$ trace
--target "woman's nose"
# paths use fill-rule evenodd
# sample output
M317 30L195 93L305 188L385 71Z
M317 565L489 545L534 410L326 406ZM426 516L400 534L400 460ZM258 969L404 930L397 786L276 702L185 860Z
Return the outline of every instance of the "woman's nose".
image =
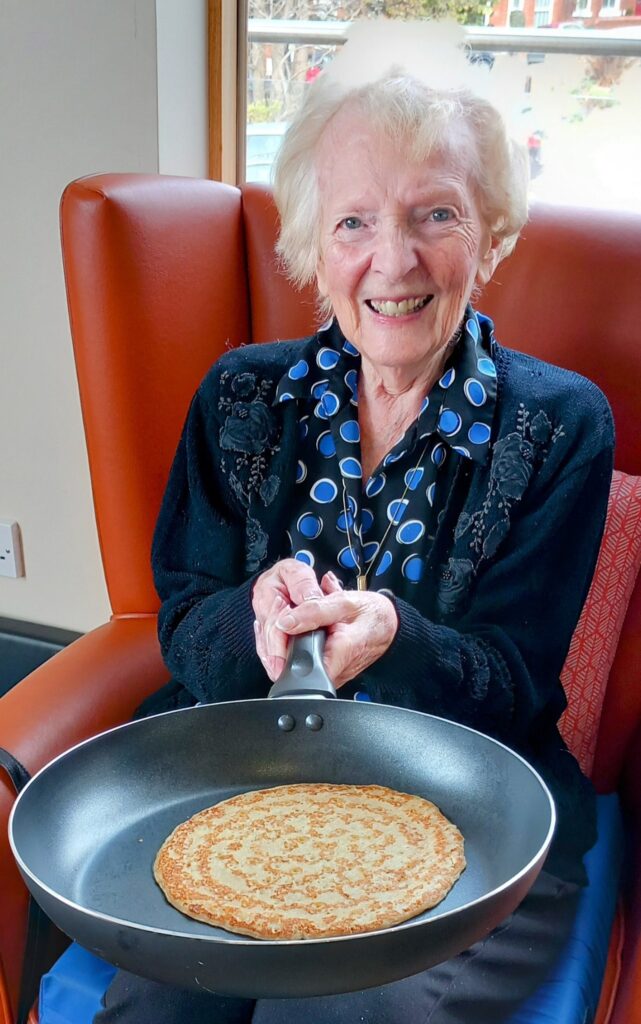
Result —
M415 243L410 232L399 225L383 228L377 235L372 252L371 268L375 271L383 275L391 282L402 280L417 266L418 258Z

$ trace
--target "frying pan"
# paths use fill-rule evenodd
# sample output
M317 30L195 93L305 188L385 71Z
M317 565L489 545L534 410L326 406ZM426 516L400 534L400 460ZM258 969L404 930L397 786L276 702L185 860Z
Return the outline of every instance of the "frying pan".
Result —
M293 644L287 673L265 699L236 701L169 712L112 729L78 745L45 766L23 790L14 807L9 826L11 846L26 884L49 917L72 938L114 965L158 981L235 996L280 998L340 993L380 985L414 974L454 956L482 937L515 909L536 879L551 841L556 817L552 797L540 777L524 759L500 743L468 727L422 713L379 704L329 699L336 694L321 665L322 637L312 633ZM175 826L200 810L240 792L299 782L382 785L431 799L464 834L467 868L439 906L395 927L353 936L303 941L253 940L188 918L167 903L151 872L157 850Z

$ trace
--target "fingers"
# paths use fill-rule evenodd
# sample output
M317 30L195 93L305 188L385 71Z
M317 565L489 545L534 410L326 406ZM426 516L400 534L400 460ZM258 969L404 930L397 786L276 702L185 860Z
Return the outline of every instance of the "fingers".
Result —
M263 623L269 614L275 592L279 593L288 604L298 605L303 601L312 597L321 597L323 592L311 567L297 559L286 559L277 563L257 578L252 591L252 605L257 619Z
M357 595L353 592L346 592L339 590L329 594L322 595L320 599L309 599L297 607L289 607L284 609L278 617L276 624L278 628L291 635L307 632L323 627L327 627L342 621L351 621L358 612L358 606L354 599Z
M311 567L295 559L286 559L277 563L258 577L252 591L252 605L256 621L255 627L256 651L270 679L274 681L281 675L287 658L288 634L275 625L277 618L284 610L308 600L323 597L323 592Z
M368 665L362 665L363 660L359 652L360 643L358 637L339 626L328 638L324 652L324 661L326 672L337 689L357 676Z
M320 585L324 594L328 594L342 591L343 585L333 572L330 571L321 578Z
M276 622L276 627L287 634L294 635L325 627L327 632L323 661L328 675L336 687L354 677L344 670L352 660L350 635L344 636L339 635L345 628L343 620L353 618L355 610L351 605L353 594L345 594L339 586L332 590L339 582L334 583L328 575L322 579L323 588L331 591L320 599L312 599L295 608L291 607L283 609Z
M257 618L254 624L256 643L256 651L270 679L274 682L281 675L286 661L289 639L287 634L277 628L276 623L277 617L289 606L279 593L275 593L267 615L264 622Z
M256 650L259 658L263 665L268 676L273 683L281 676L286 661L285 657L277 655L270 655L267 650L264 638L264 631L261 624L256 621L254 623L254 629L256 641Z
M308 601L297 607L285 607L275 621L276 628L291 636L321 628L328 629L324 657L326 671L337 687L352 679L380 658L390 646L398 630L398 618L393 604L386 596L373 592L343 591L339 589L327 594L320 599Z
M383 656L395 638L398 628L398 617L393 603L385 596L376 594L362 604L362 609L350 623L341 623L329 631L329 636L325 652L325 663L328 674L337 688L358 676Z
M385 596L373 591L345 591L333 572L326 573L319 584L311 567L294 559L284 559L261 575L253 587L252 602L256 618L255 631L257 653L270 679L274 682L281 675L286 662L289 636L324 628L328 631L324 659L328 674L336 686L340 686L362 672L385 653L396 635L398 620L393 603Z
M305 601L322 596L323 592L319 584L313 569L305 563L295 559L286 559L279 563L281 580L289 596L290 604L298 605Z

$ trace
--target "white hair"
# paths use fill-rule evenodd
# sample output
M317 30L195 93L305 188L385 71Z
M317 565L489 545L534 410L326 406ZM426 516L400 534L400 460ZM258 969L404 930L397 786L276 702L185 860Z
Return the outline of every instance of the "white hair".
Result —
M465 150L466 168L478 191L480 214L491 233L500 243L500 259L510 254L527 217L528 163L525 149L510 138L495 96L489 99L489 69L470 62L461 43L461 28L453 22L394 22L385 19L355 23L344 46L326 70L308 87L304 102L287 130L275 164L274 193L281 221L277 250L291 279L301 286L314 281L320 253L321 199L316 164L319 144L331 120L347 105L362 112L371 126L396 143L410 162L419 163L433 152L460 155L461 137L474 143ZM402 61L390 62L390 54L402 53ZM385 68L373 79L368 68Z

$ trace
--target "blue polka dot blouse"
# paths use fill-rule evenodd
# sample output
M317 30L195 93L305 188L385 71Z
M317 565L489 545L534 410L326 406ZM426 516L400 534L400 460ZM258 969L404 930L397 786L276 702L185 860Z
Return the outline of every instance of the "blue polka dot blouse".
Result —
M411 589L420 583L439 514L444 505L460 459L487 461L496 399L496 369L479 326L479 316L468 306L457 343L440 378L424 398L418 417L365 481L362 474L358 409L359 352L343 336L335 320L318 334L319 342L314 364L300 358L280 380L274 402L298 401L300 438L293 506L288 532L292 556L313 566L319 578L331 569L346 587L355 588L359 576L366 577L367 589L387 591L412 601Z

